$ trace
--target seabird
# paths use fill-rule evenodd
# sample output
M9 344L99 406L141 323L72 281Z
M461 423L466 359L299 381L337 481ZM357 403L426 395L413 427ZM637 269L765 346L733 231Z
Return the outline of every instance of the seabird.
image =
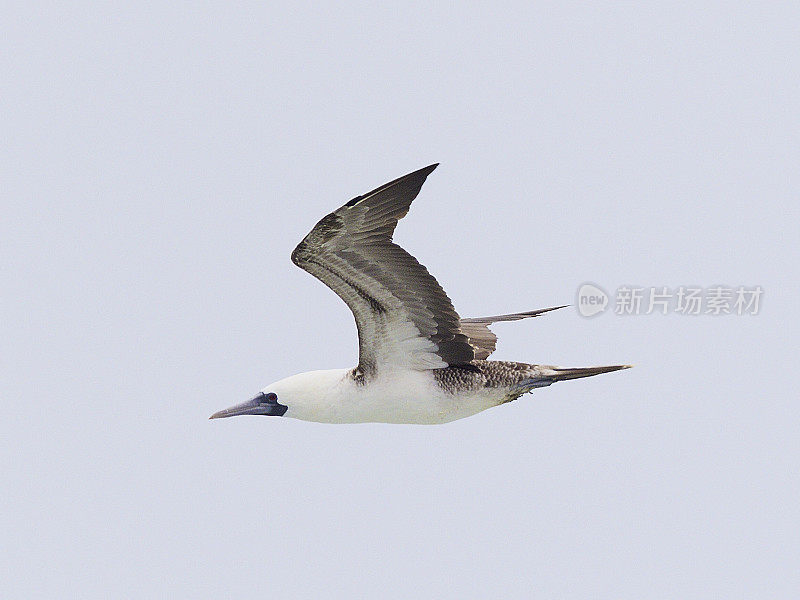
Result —
M497 336L489 329L490 324L534 317L563 306L497 316L461 319L438 281L417 260L391 240L398 221L405 216L429 174L439 165L434 164L388 183L364 195L355 197L319 222L291 253L292 261L327 285L348 305L355 318L359 342L359 362L355 368L311 371L288 377L266 387L251 400L213 414L212 419L241 415L282 416L323 423L359 423L366 422L436 424L460 419L513 400L530 391L560 381L596 375L630 367L626 365L571 368L516 362L486 360L496 347Z

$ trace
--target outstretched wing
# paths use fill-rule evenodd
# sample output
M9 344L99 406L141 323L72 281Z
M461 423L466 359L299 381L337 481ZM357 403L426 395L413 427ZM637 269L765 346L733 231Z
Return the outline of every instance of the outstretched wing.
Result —
M497 337L489 328L490 324L503 321L514 321L537 316L544 313L566 307L564 306L553 307L524 312L486 317L461 319L460 326L462 332L468 336L469 342L474 348L475 359L486 359L496 349Z
M474 349L460 329L461 321L446 293L423 265L391 240L399 218L405 217L427 176L439 165L435 164L409 174L354 199L321 220L295 249L292 254L293 262L319 279L341 297L354 314L359 336L359 370L367 376L382 368L436 369L456 364L466 364L475 357Z

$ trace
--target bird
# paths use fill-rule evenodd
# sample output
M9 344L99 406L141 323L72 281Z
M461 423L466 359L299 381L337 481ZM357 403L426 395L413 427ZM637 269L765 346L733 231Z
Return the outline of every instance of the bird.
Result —
M460 318L447 294L425 267L392 240L398 221L404 217L437 163L408 174L354 198L320 220L291 253L292 262L321 281L345 302L355 317L359 345L358 364L354 368L318 370L293 375L266 386L252 399L212 414L211 419L243 415L283 416L312 422L342 424L353 423L439 424L461 419L514 400L531 391L559 382L625 369L632 365L621 365L568 368L530 363L487 360L496 347L497 337L488 327L494 323L515 321L538 316L565 306L477 318Z

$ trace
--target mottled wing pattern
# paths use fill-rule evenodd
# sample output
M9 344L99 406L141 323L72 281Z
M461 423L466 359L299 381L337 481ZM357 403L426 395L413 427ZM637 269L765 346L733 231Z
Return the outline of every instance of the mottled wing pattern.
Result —
M544 313L566 307L564 306L553 307L524 312L486 317L460 319L460 330L469 338L469 342L474 348L475 359L486 359L496 349L497 337L489 328L492 323L504 321L514 321L537 316Z
M467 363L475 357L473 347L460 329L461 321L450 300L433 276L412 256L391 241L399 218L405 216L427 177L438 165L432 165L386 184L367 194L355 198L321 220L291 254L293 262L319 279L341 297L354 314L359 336L359 370L367 376L384 367L398 367L418 369L438 369L450 365Z

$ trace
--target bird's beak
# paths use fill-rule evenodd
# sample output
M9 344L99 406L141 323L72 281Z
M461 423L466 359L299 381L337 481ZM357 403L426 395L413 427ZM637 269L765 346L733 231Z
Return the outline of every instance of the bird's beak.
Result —
M269 395L263 393L263 392L248 401L217 412L212 415L210 419L224 418L233 416L246 415L282 416L287 412L288 407L277 402L273 393Z
M217 412L211 415L210 419L224 418L233 416L246 415L266 415L270 414L269 407L260 402L261 396L259 395L249 401L235 405Z

